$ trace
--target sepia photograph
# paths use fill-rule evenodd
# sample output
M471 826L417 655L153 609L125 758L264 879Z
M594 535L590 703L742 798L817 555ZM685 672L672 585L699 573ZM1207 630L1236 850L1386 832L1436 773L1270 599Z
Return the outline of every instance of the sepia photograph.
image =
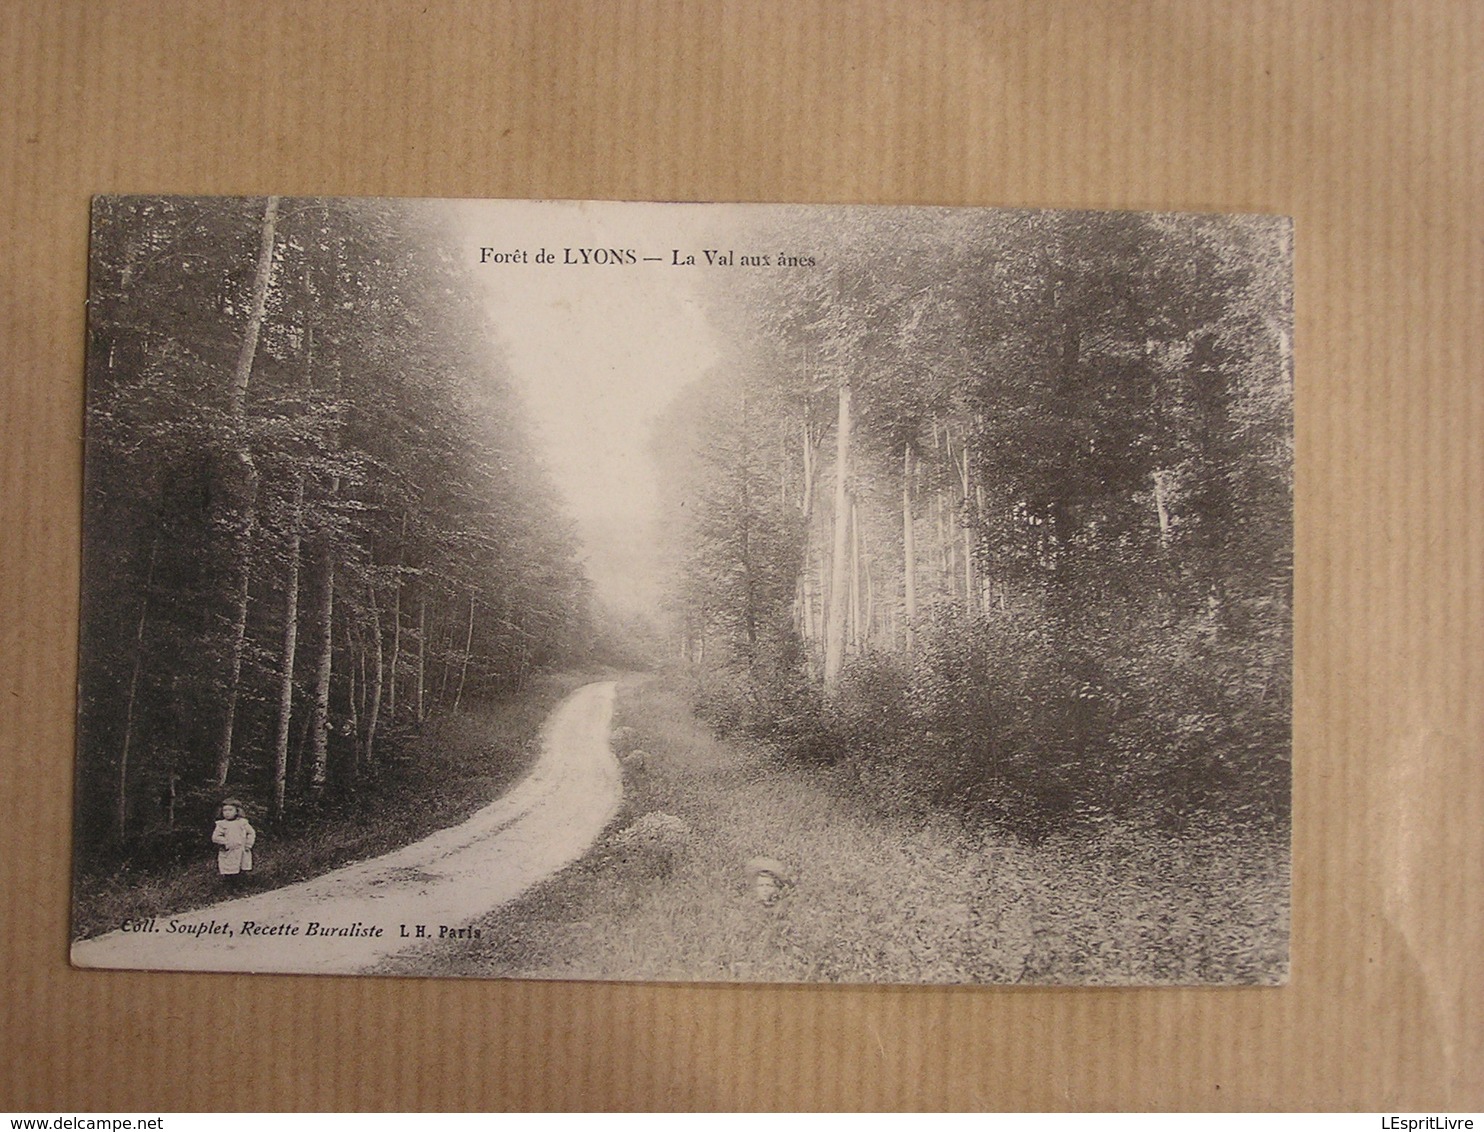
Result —
M82 584L71 957L87 968L696 982L1134 985L1281 985L1289 971L1293 516L1292 223L1276 216L925 207L115 196L94 200L89 277Z

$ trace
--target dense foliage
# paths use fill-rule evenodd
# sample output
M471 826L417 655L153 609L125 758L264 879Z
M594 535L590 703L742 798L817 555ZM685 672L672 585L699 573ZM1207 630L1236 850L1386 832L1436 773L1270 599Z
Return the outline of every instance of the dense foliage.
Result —
M656 450L674 516L671 597L675 647L695 678L699 706L719 726L767 735L806 757L854 764L865 786L895 805L928 805L1030 832L1134 810L1175 825L1213 808L1266 824L1286 822L1289 778L1292 500L1289 228L1269 219L1122 214L843 210L828 232L783 213L768 241L816 248L819 269L756 271L711 293L711 311L730 338L729 361L696 384L657 429Z
M224 789L255 801L254 814L282 815L375 772L386 735L439 709L521 688L535 670L570 656L588 637L586 584L576 563L575 542L532 451L502 360L491 352L482 302L456 256L436 206L392 201L107 199L95 206L90 302L84 588L78 789L79 848L132 845L188 820L193 834Z

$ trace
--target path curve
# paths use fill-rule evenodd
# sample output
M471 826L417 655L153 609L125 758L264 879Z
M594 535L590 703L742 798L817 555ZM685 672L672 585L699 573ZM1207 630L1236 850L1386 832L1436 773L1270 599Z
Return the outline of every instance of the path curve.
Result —
M362 861L310 880L187 913L157 917L148 930L120 930L72 944L72 964L88 968L303 973L350 973L360 971L399 951L459 929L581 856L618 810L622 797L621 773L608 740L616 687L612 681L584 685L561 702L544 725L542 753L532 771L514 789L464 822L387 855Z

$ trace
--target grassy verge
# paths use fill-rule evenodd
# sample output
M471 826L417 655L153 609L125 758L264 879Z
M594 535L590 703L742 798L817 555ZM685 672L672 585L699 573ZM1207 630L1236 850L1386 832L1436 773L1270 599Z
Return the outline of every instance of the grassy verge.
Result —
M565 674L539 678L522 696L431 719L419 728L388 731L381 741L378 774L362 780L355 792L331 790L322 802L301 806L276 825L251 814L259 833L254 874L230 894L223 891L207 826L200 832L199 845L180 860L120 861L107 868L81 866L74 889L74 937L83 938L114 929L125 919L169 914L206 906L229 896L268 890L324 873L348 863L389 852L462 820L499 796L524 775L538 755L540 726L560 699L592 676Z
M684 700L657 681L622 683L615 722L623 748L642 748L644 756L625 759L625 809L586 857L479 922L479 939L438 945L390 961L387 971L562 978L802 981L1169 983L1270 981L1281 973L1287 938L1287 847L1213 826L1172 836L1124 826L1052 838L1031 847L999 833L972 834L944 819L891 817L843 775L784 764L766 747L717 739L694 720ZM630 830L644 815L670 815L690 831L677 852L636 852ZM757 855L780 860L791 882L775 905L764 905L754 893L746 864Z

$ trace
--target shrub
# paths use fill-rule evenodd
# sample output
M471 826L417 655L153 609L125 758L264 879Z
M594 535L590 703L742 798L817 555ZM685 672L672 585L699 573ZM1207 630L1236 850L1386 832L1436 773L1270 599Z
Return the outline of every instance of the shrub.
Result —
M690 848L693 840L693 831L687 821L666 812L652 811L621 829L609 839L607 847L609 855L645 876L667 876L681 856Z

